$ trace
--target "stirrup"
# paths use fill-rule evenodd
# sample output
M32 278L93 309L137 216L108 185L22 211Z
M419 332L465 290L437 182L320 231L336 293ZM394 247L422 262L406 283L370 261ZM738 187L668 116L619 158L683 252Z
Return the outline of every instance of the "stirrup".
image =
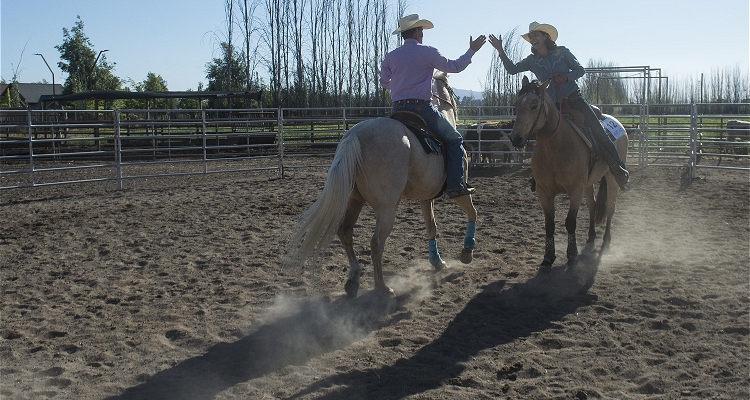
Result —
M467 187L462 189L454 190L448 190L447 189L446 194L450 199L454 199L460 197L470 195L476 192L476 189L467 185Z
M620 189L624 189L625 185L629 182L629 172L621 165L613 165L610 169Z

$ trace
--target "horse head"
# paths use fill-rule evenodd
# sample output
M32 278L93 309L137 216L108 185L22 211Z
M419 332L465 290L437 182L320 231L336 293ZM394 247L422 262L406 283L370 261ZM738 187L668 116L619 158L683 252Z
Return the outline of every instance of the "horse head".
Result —
M455 94L449 83L447 73L440 71L436 71L433 75L435 86L435 92L433 95L433 102L438 110L445 115L448 120L450 121L455 128L457 120L457 103Z
M517 95L515 103L515 108L516 118L510 138L511 142L517 148L522 148L531 135L535 133L545 125L548 117L547 95L546 91L550 84L550 81L540 83L537 80L529 81L528 77L524 76L522 82L522 86Z

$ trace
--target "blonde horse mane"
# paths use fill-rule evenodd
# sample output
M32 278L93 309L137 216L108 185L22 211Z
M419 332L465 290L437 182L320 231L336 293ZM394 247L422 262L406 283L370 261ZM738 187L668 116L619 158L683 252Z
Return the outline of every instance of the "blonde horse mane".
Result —
M433 75L435 89L435 93L433 95L433 100L436 105L438 110L444 115L454 127L456 126L458 117L457 112L457 104L454 92L448 81L448 74L441 71L436 71Z

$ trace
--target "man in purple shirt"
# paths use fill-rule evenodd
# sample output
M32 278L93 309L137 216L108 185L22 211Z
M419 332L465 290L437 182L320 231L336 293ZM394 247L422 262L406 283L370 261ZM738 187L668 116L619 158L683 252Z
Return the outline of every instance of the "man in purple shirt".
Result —
M474 41L470 36L470 49L456 60L450 60L443 56L436 48L422 44L423 30L435 27L430 21L422 19L415 13L400 19L398 28L393 32L394 35L400 33L404 41L403 45L387 54L381 66L381 86L390 90L394 111L407 110L417 113L423 117L431 130L443 138L447 148L447 187L446 194L451 198L470 195L476 190L464 181L465 174L463 157L464 153L462 136L440 112L432 106L432 78L435 69L448 73L457 73L463 71L471 62L471 57L484 45L486 38L482 34Z

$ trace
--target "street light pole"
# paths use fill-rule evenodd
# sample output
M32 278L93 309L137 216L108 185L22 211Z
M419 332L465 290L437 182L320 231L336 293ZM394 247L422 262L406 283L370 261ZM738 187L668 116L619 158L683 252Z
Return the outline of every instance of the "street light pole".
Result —
M53 96L57 95L56 94L55 91L55 75L51 68L42 54L38 53L35 53L35 55L37 55L41 57L47 66L50 71L52 75L52 88Z
M94 70L102 53L110 51L108 50L100 50L90 70L89 79L89 90L90 92L93 88L92 81Z

